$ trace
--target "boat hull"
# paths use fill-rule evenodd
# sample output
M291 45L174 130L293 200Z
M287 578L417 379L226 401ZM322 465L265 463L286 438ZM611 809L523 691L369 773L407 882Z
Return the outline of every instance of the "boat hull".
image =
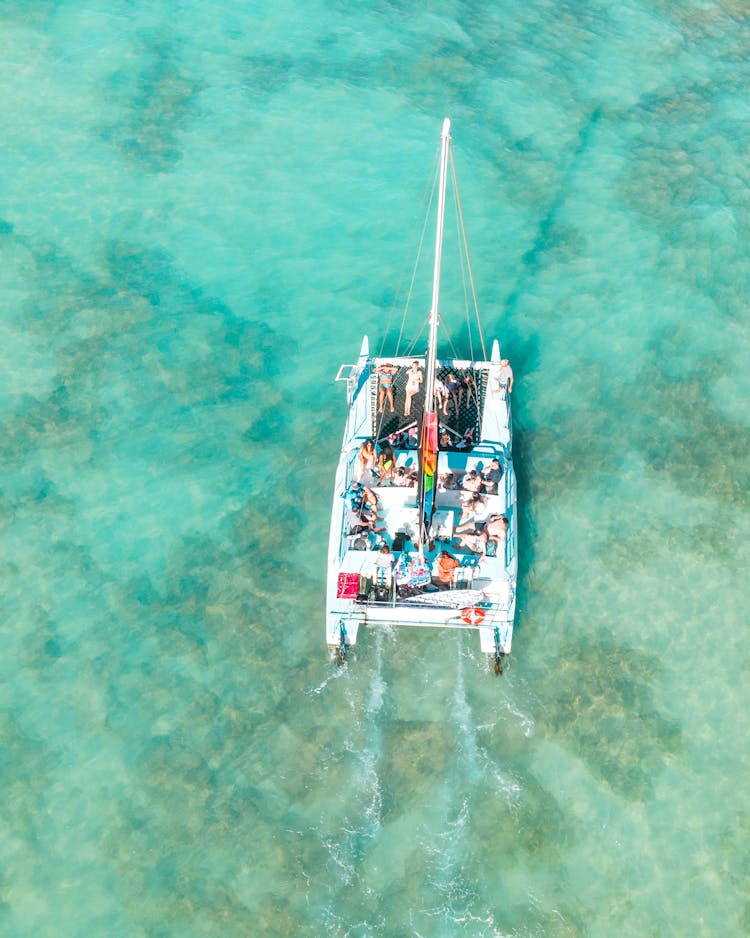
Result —
M443 360L437 363L441 373L470 374L476 383L477 397L463 413L457 404L453 422L441 416L443 427L457 443L438 452L437 478L445 479L450 472L457 479L473 470L485 473L493 458L500 460L503 473L497 492L484 495L486 517L504 515L507 519L506 541L485 557L455 542L455 529L464 509L465 491L438 487L428 541L419 552L434 573L439 552L447 549L461 564L449 589L436 589L430 581L415 585L398 581L398 571L380 583L377 562L380 544L387 543L398 561L403 545L414 558L420 529L415 488L379 484L380 479L370 478L372 494L378 499L378 535L361 538L351 533L348 494L358 474L358 454L365 439L392 440L388 418L404 424L406 419L400 412L393 417L378 412L376 371L383 360L370 357L365 337L357 364L350 366L347 379L348 414L335 481L329 541L326 616L326 642L330 648L345 649L357 643L361 625L466 629L478 632L481 649L489 654L506 655L511 651L516 599L517 561L517 527L516 483L512 454L512 428L509 396L496 380L500 367L499 347L495 341L490 361ZM416 438L402 435L405 446L394 448L396 468L416 465ZM469 442L463 445L461 417L476 430ZM405 371L412 359L387 360ZM419 423L418 401L412 422Z

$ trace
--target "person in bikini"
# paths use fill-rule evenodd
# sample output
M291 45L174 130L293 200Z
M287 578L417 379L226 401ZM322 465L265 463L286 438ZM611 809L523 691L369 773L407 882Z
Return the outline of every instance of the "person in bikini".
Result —
M373 438L368 438L361 446L357 457L356 472L356 479L367 486L375 485L375 473L377 462L377 455Z
M392 486L394 483L393 476L395 465L395 456L392 448L388 442L385 442L380 444L380 453L378 459L378 466L379 476L378 485L383 486L387 482Z
M377 367L376 372L379 382L379 396L378 413L383 412L386 399L389 405L391 414L395 412L393 391L394 381L394 377L399 371L398 367L389 363L384 363Z
M405 403L404 416L409 416L413 397L419 392L423 379L423 375L419 361L414 361L407 373L407 377Z

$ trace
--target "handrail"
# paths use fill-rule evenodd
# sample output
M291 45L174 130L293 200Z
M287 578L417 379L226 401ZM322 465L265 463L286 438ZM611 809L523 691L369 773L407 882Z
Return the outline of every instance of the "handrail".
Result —
M358 363L350 364L345 363L341 364L335 378L334 377L334 381L338 382L339 381L348 380L352 373L343 377L342 374L343 369L347 368L352 369L356 368Z

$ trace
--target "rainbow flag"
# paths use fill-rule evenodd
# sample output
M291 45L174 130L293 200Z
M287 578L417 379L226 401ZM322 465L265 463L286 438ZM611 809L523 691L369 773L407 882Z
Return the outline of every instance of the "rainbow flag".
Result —
M438 414L426 412L423 418L419 450L420 476L420 490L424 519L429 526L434 507L434 496L436 485L436 476L438 453Z

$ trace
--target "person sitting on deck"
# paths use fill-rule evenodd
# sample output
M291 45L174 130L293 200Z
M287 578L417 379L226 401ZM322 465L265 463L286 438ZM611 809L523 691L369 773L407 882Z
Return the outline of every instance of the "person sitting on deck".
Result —
M483 489L488 494L495 494L498 492L499 484L503 474L498 458L493 458L490 464L490 468L483 474Z
M465 548L477 554L480 554L483 559L486 554L486 540L483 533L479 531L477 527L473 525L473 530L463 533L459 533L455 535L460 541L459 548Z
M394 485L393 476L395 465L395 456L391 446L387 441L380 444L380 453L378 459L378 468L379 474L378 485L383 486L387 482Z
M443 426L440 431L439 438L439 448L444 451L450 449L452 446L452 440L448 430Z
M379 394L378 413L383 412L386 399L389 405L391 414L395 412L393 391L394 377L399 371L399 367L389 363L385 363L378 366L375 373L378 377L379 387Z
M366 505L373 509L377 509L379 500L377 495L371 489L360 483L352 481L342 497L349 499L351 507L355 508L359 506Z
M465 431L462 439L455 446L456 450L461 451L470 451L473 447L473 429L469 428Z
M464 491L475 493L480 493L482 486L482 479L476 469L471 469L463 478L461 481L461 486Z
M364 508L358 510L350 507L349 511L350 535L357 535L373 533L378 534L386 533L387 528L383 527L376 527L378 520L376 514Z
M438 481L438 491L445 492L456 488L456 482L454 473L450 471L440 474Z
M377 521L377 514L375 510L369 508L363 503L351 503L349 510L350 527L353 529L365 525L374 525Z
M465 525L471 520L476 518L476 516L485 505L485 498L478 492L469 495L471 496L464 502L456 530L458 532L459 528Z
M483 534L485 539L486 545L492 543L496 544L496 551L500 549L505 544L507 536L508 518L502 515L492 515L485 525Z
M388 545L385 541L383 541L375 561L377 572L384 571L385 574L390 574L391 571L395 562L395 558Z
M409 485L408 476L405 467L400 466L395 469L395 474L393 478L393 485L399 487L405 487Z
M453 572L456 568L460 566L460 561L447 551L443 550L439 554L436 559L433 569L432 584L441 590L446 590L450 588L452 582Z

